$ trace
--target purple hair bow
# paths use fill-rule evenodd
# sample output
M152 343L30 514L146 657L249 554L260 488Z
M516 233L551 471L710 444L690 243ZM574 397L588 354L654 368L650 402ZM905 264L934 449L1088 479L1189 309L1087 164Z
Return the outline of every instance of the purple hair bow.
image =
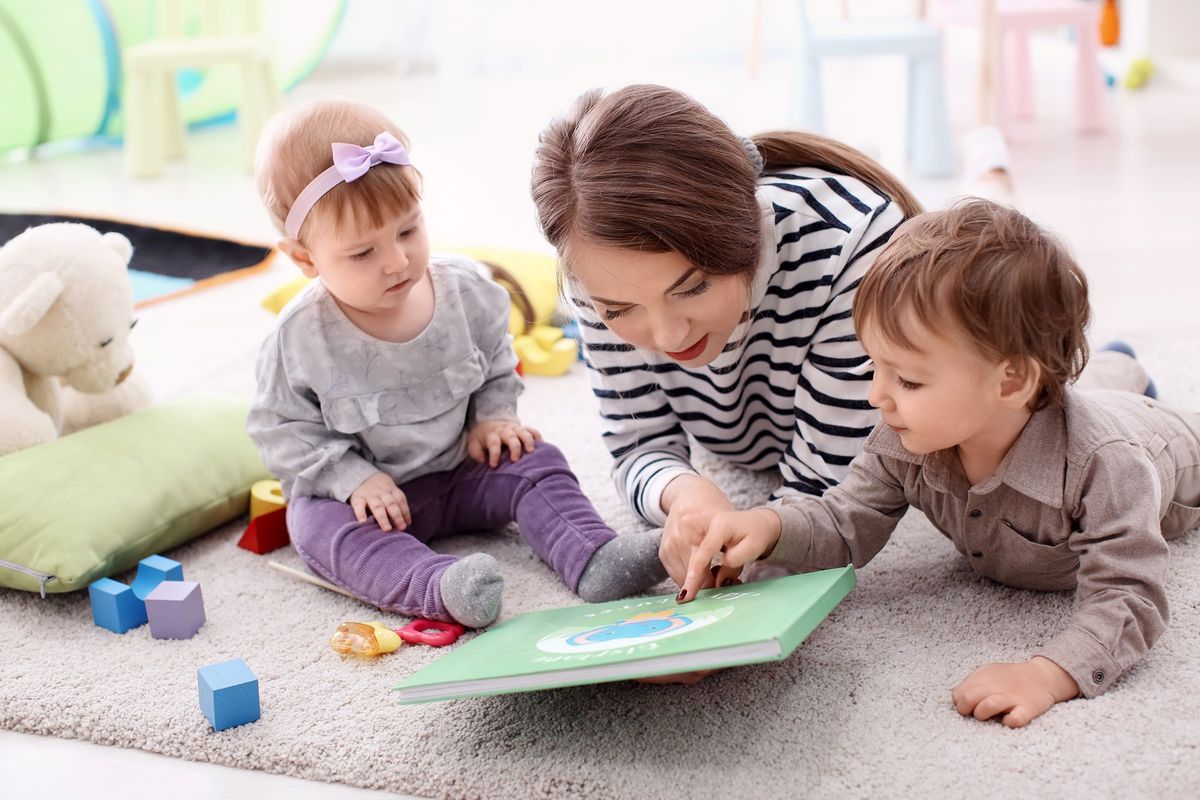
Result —
M298 238L299 232L313 205L326 193L335 186L343 182L353 182L368 172L370 168L381 163L387 163L402 166L410 166L412 162L404 145L385 130L376 136L373 144L365 147L348 143L337 142L332 144L333 164L310 182L295 200L285 222L285 232L292 239Z

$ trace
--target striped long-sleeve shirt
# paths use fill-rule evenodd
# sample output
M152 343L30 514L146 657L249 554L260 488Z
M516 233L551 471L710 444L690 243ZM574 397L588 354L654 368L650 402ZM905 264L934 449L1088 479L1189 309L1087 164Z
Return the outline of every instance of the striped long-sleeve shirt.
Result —
M688 369L664 355L634 348L609 331L588 301L573 296L571 305L579 318L593 391L599 401L606 443L613 456L617 491L636 514L654 526L666 522L660 497L668 482L681 474L691 473L689 437L713 453L752 470L779 466L784 483L775 494L820 494L842 480L878 417L867 401L871 375L850 318L853 293L865 271L903 218L902 210L888 198L856 179L806 167L763 174L756 193L763 213L762 253L753 284L750 315L734 330L724 350L711 364Z

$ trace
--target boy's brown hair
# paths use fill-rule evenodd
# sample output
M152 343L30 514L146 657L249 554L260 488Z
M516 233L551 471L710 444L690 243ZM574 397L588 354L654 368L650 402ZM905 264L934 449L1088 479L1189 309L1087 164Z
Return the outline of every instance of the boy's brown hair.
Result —
M899 309L913 312L920 324L937 335L964 337L979 353L992 360L1027 360L1039 368L1041 389L1032 402L1032 409L1061 405L1066 384L1079 375L1089 357L1085 334L1090 315L1086 277L1063 243L1014 209L981 199L971 198L945 209L921 214L901 224L864 277L854 297L852 312L858 335L869 324L895 344L912 349L914 344Z

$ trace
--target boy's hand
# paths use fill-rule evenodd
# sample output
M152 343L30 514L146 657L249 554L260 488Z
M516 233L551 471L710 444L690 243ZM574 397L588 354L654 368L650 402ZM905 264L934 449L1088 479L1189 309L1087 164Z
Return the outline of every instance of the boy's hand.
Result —
M710 576L714 578L716 587L722 586L725 581L739 577L743 567L773 550L781 534L781 521L777 513L766 506L745 511L727 511L713 515L703 539L693 551L688 564L687 575L679 601L684 602L695 597ZM724 553L720 569L714 574L711 570L712 561L720 552Z
M411 517L406 497L390 476L382 472L377 472L356 488L348 500L360 524L368 521L368 513L373 516L382 531L391 531L394 527L398 530L405 530L411 523Z
M507 447L512 462L517 462L523 452L533 452L536 442L543 438L537 430L511 420L495 420L478 423L469 431L467 441L467 450L470 457L479 463L484 463L485 457L490 467L494 468L498 466L503 448Z
M959 713L965 716L972 715L981 721L1002 715L1001 723L1010 728L1023 727L1057 703L1076 697L1079 689L1069 674L1051 660L1038 656L1024 663L993 663L976 670L952 690L952 699Z

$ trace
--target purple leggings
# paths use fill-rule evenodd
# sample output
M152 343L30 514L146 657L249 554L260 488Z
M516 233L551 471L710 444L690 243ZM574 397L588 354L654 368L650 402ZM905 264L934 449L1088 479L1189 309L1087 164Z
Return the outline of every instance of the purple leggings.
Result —
M539 441L533 453L525 453L515 464L504 457L496 468L467 459L452 470L423 476L399 486L408 500L412 522L406 531L383 532L372 517L360 524L348 503L303 495L291 498L286 510L289 533L297 552L314 573L385 611L450 620L440 594L440 576L458 558L434 552L425 543L440 536L496 529L514 521L535 553L551 566L573 592L577 589L581 574L597 548L616 537L583 494L562 453L555 446Z

